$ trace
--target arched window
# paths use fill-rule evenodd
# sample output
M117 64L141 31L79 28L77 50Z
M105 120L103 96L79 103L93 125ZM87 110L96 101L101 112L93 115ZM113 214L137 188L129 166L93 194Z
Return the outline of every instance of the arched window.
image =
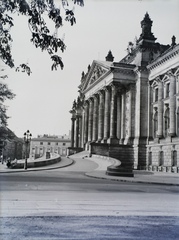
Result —
M164 136L167 137L169 132L170 124L170 119L169 108L167 108L165 112L164 119Z

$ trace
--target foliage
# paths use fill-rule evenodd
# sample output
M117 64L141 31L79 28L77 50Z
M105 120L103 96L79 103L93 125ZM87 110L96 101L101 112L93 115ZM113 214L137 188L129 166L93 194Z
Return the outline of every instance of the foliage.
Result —
M15 97L15 93L14 95L8 87L7 84L5 84L1 82L0 83L0 126L1 124L5 126L7 125L7 121L8 117L6 113L6 109L7 111L5 104L4 106L4 101L7 99L11 100L12 99Z
M14 61L11 50L11 45L13 40L10 31L14 24L13 17L12 17L14 13L27 16L29 28L31 32L31 41L37 49L38 47L43 51L47 51L53 63L51 68L56 70L59 65L63 69L64 65L62 59L59 55L58 50L62 52L66 49L66 46L63 39L58 38L57 33L58 29L63 26L63 20L68 21L72 25L76 23L76 19L74 13L74 4L79 4L77 5L83 6L84 4L83 0L71 0L72 8L70 8L68 0L1 0L0 3L0 58L4 63L10 67L15 67ZM17 69L18 72L21 69L27 72L28 76L31 73L30 68L25 64L21 64ZM54 33L52 34L49 29L46 20L44 20L48 18L53 22L54 26ZM56 7L56 4L60 4L61 3L60 7Z

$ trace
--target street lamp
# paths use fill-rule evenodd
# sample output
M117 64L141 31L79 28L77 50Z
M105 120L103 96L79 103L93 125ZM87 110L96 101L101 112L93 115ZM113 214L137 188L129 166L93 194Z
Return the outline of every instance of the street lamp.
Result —
M27 132L24 133L24 137L25 149L25 157L24 168L26 171L27 167L27 158L28 146L31 140L32 135L28 129Z

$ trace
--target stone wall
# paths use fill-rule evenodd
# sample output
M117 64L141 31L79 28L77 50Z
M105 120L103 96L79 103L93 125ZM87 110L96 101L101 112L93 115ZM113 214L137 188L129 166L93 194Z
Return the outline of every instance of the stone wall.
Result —
M175 173L179 172L179 144L175 143L170 143L166 144L164 143L160 143L158 144L152 145L148 145L147 148L147 169L151 171L171 172L175 172Z
M132 146L130 145L105 144L97 143L91 143L91 154L93 154L105 156L117 159L121 161L121 167L128 167L133 168L134 158L134 151Z

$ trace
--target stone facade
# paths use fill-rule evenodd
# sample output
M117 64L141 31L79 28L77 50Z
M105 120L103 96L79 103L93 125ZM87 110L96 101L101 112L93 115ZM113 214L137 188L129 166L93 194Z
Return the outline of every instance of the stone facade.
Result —
M92 153L111 156L115 155L116 159L124 158L123 162L131 162L135 169L139 169L175 172L179 172L179 44L176 44L174 35L170 45L163 45L157 42L155 37L151 30L152 26L152 22L147 12L141 22L142 33L135 43L129 43L128 50L128 54L122 60L115 62L110 50L105 61L93 61L92 65L88 67L87 73L82 72L81 82L79 88L79 96L74 102L71 112L72 116L71 141L71 148L76 148L89 149Z

